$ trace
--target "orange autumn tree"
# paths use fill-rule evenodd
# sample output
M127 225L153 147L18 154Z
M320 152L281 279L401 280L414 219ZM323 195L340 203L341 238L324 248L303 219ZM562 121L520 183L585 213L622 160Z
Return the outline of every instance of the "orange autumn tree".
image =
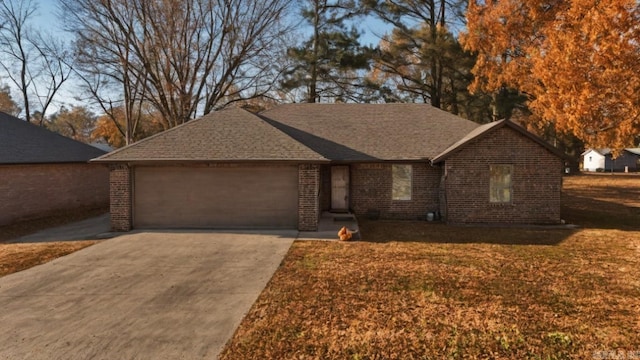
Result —
M468 22L467 32L461 36L465 49L478 53L478 59L472 72L476 76L470 90L494 92L504 88L514 88L527 95L529 107L534 115L532 119L540 129L551 125L558 132L573 134L592 147L610 147L616 149L633 146L640 132L640 7L635 0L611 0L607 1L589 0L552 1L546 0L490 0L481 2L470 0L467 16Z
M126 145L125 134L126 125L124 107L117 107L112 109L110 114L102 114L97 118L95 128L91 134L92 141L104 141L111 146L115 148L119 148ZM132 131L132 143L139 140L165 130L161 121L161 115L153 111L147 106L144 111L134 114L137 120L134 124Z

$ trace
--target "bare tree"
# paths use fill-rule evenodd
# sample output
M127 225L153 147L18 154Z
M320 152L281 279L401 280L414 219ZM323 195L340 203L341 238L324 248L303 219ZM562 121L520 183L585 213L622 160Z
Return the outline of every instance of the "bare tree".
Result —
M49 107L62 86L69 78L71 71L64 61L64 45L50 36L45 36L29 27L29 23L33 18L38 6L30 0L6 0L0 2L0 68L13 85L19 89L25 118L30 123L33 119L33 113L39 114L38 124L42 125ZM34 107L38 107L34 112Z
M287 31L284 18L292 0L257 1L253 0L116 0L106 1L84 0L61 0L58 5L67 16L67 29L75 34L77 47L77 71L82 74L91 93L105 111L120 106L126 107L127 129L122 129L130 142L135 130L135 115L143 102L150 103L161 115L164 128L169 128L226 105L230 101L238 101L263 95L272 89L280 69L272 54L273 49L280 49L281 35Z

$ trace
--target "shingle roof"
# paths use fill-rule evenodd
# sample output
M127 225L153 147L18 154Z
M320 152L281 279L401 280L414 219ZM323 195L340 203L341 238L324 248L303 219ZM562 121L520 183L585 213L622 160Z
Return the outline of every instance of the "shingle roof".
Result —
M610 155L613 151L609 148L602 148L598 149L587 149L580 155L583 156L586 154L591 151L594 151L603 156ZM640 148L625 148L624 151L626 151L632 154L636 155L640 155Z
M429 105L421 104L286 104L262 113L266 121L330 160L339 161L396 160L419 160L430 159L479 125Z
M129 161L241 161L245 160L322 161L420 160L431 159L457 140L480 125L425 104L287 104L256 115L236 107L214 112L205 116L100 157L96 161L112 162Z
M24 121L4 113L0 112L0 164L20 164L85 162L106 152L91 146L63 136L36 125Z
M260 117L247 111L237 108L229 108L214 112L110 153L95 160L98 161L110 162L129 161L208 161L283 160L326 161L323 157L267 123Z
M508 120L501 120L482 125L473 130L461 139L450 146L432 159L432 163L439 163L474 140L481 137L485 134L502 127L506 126L518 132L536 142L560 158L567 158L567 156L540 138L532 134L518 124Z

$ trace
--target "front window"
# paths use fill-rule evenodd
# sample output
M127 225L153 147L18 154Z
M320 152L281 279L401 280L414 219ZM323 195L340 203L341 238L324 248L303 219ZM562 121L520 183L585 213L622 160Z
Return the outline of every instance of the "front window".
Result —
M393 164L392 167L392 200L411 200L412 192L412 166L404 164Z
M512 200L512 183L513 165L490 165L490 202L495 203L510 203Z

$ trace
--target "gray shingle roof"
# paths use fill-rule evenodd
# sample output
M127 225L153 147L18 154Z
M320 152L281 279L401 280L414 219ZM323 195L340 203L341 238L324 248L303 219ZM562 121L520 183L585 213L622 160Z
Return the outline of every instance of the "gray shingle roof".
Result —
M480 125L429 105L421 104L286 104L260 114L271 124L330 160L339 161L396 160L412 160L431 159L453 143Z
M588 149L581 154L583 156L590 151L595 151L601 155L603 156L610 155L612 152L610 148L602 148L600 149ZM640 155L640 148L625 148L624 151L626 151L632 154L636 155Z
M625 150L631 153L636 155L640 155L640 148L626 148Z
M91 146L63 136L4 113L0 112L0 164L20 164L86 162L106 152Z
M424 160L433 158L457 140L477 128L477 124L428 105L420 104L287 104L256 115L241 109L233 108L217 111L103 156L96 160L105 162L136 161L240 161L244 160L359 161L386 160Z
M260 117L247 111L236 108L229 108L214 112L110 153L95 160L98 161L112 162L127 161L210 161L281 160L327 161L324 157L313 151L267 123Z

